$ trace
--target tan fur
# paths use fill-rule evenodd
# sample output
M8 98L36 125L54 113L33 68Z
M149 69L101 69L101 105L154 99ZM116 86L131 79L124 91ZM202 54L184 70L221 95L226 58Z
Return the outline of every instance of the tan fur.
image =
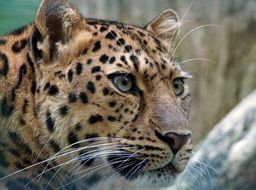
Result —
M139 151L140 155L147 157L147 164L142 170L146 176L153 178L160 172L163 176L157 185L162 186L170 184L177 173L183 171L191 154L192 146L191 138L187 140L177 153L173 153L171 142L159 137L169 133L175 133L181 135L190 135L188 117L190 98L187 85L184 86L184 92L179 96L175 94L173 87L173 81L181 77L187 78L187 74L175 63L171 61L166 47L172 45L172 40L177 32L177 14L169 10L159 16L147 25L145 29L136 26L106 23L96 20L84 19L75 7L65 0L43 0L37 15L35 25L28 26L26 30L17 36L11 35L2 38L7 41L5 45L0 46L0 52L5 53L9 60L9 70L6 77L0 75L0 99L2 103L1 107L6 106L2 101L7 98L8 106L13 105L13 111L6 117L0 115L0 142L6 144L9 148L4 149L4 156L9 162L10 168L16 168L15 162L24 164L22 159L12 154L9 149L19 150L19 145L15 144L15 140L9 137L11 132L17 133L20 137L22 142L31 149L31 153L20 150L21 158L28 159L32 164L38 162L37 158L44 160L48 159L57 154L60 149L72 151L76 149L72 145L73 141L82 141L92 134L108 139L103 143L117 143L126 151L134 154ZM117 72L133 75L137 86L143 94L125 93L119 90L108 77ZM29 39L29 43L18 53L13 53L11 49L14 43L23 39ZM53 167L57 164L62 164L77 157L80 152L75 152L54 160ZM82 165L76 164L66 164L63 170L68 171L74 167L79 170ZM107 163L108 153L105 157L94 162L92 166L103 162ZM32 37L38 30L42 39L34 42ZM39 167L33 167L28 170L28 175L39 171ZM20 76L21 68L24 63L27 69L25 75ZM35 55L35 48L42 52L42 57ZM31 89L35 82L37 91L33 94ZM90 146L92 144L83 142L80 147ZM110 151L117 151L117 146L111 146ZM27 98L28 104L24 113L24 103ZM103 144L99 151L107 151ZM55 20L60 28L54 27ZM120 45L122 38L125 43ZM12 101L14 91L16 96ZM76 98L71 100L72 94ZM170 166L171 161L175 169ZM58 9L51 10L52 6ZM29 57L33 63L28 62Z

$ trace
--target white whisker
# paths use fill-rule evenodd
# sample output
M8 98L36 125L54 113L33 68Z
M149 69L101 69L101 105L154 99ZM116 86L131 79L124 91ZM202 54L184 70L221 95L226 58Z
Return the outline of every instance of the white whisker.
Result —
M104 149L106 150L100 152L99 154L100 156L102 155L104 156L105 154L118 155L124 156L128 156L131 154L126 153L121 150L117 150L113 151L114 150L108 151L108 149ZM87 157L95 159L95 158L97 159L102 158L97 155L87 155ZM76 173L80 168L84 166L85 165L82 165L78 168L77 169L75 172L72 173ZM85 154L87 154L86 152ZM81 155L80 156L81 158ZM99 157L96 157L97 156Z
M72 163L73 162L77 162L77 161L80 157L82 155L78 156L71 160L71 162L69 162L65 163L62 167L59 168L51 178L48 183L46 187L50 185L51 182L54 178L59 172L62 169L68 164ZM113 150L108 151L101 152L94 154L90 154L90 158L94 158L93 159L97 158L101 158L103 156L110 154L110 153L113 154ZM114 151L115 154L119 154L123 152L121 151ZM75 173L82 167L84 166L82 164L79 168L78 166L78 169L74 172L72 173ZM82 163L77 163L72 169L72 170L77 166ZM90 169L92 168L88 168L88 170ZM68 175L67 173L66 177ZM88 154L87 152L86 154ZM95 150L94 151L95 153Z
M146 149L142 149L140 150L139 150L130 155L127 159L127 160L124 161L124 162L128 160L138 153ZM123 165L121 164L119 167L121 167ZM117 167L117 169L118 169L118 168Z
M14 172L1 178L0 177L0 181L1 181L7 178L17 174L21 172L25 171L39 165L46 163L62 156L64 156L71 153L75 152L76 151L73 151L69 152L64 154L66 155L61 155L55 156L56 154L54 156L42 161L35 164L33 164L27 167L20 170ZM92 146L81 148L81 150L84 149L89 148L87 149L93 148L97 148L97 146L103 146L103 144L99 144L99 145ZM112 143L114 144L109 143L109 144L104 145L106 146L106 145L110 146L110 145L112 146L116 144ZM118 146L117 144L116 146ZM77 151L79 151L78 149Z
M90 168L90 169L94 169L95 170L88 172L90 173L87 173L84 175L80 177L79 177L71 182L68 183L63 186L62 186L56 189L61 189L79 180L86 177L87 176L91 174L92 174L92 173L104 168L111 166L112 164L116 164L124 161L122 159L121 161L117 161L110 164L104 165L106 164L102 164L102 165Z
M191 173L196 173L205 181L207 181L207 180L202 172L202 170L199 166L200 170L200 172L197 167L196 169L196 167L191 165L190 167L194 172ZM194 174L194 175L195 175L196 174Z
M190 4L189 6L185 12L181 19L181 23L183 20L186 16L188 12L192 7L194 3L196 0L193 0Z
M133 164L137 162L134 160L132 161L128 161L130 162L126 161L126 162L123 166L114 172L111 176L112 177L116 176L117 174L126 168L130 166L135 165Z
M195 28L190 31L183 36L183 39L182 37L179 43L178 43L174 49L172 54L171 57L173 57L176 52L177 48L178 48L185 38L193 32L199 29L207 27L218 27L222 28L223 26L215 24L205 24L207 25L202 25Z
M216 174L218 173L217 170L212 167L204 162L203 160L198 160L197 162L201 164L210 169Z
M126 175L126 177L130 175L129 174L135 167L135 170L131 173L130 178L131 179L134 174L139 170L141 169L140 166L141 168L141 164L142 164L151 156L149 156L144 159L130 170Z
M51 157L51 161L56 160L56 158L60 158L64 156L68 155L72 153L79 152L79 151L88 149L100 147L105 146L110 146L112 147L119 146L119 144L108 143L106 144L101 144L93 146L85 147L83 147L67 152L60 155L54 156ZM47 164L44 169L43 172L44 174L44 172L48 166L49 166L51 162L47 163ZM41 176L40 178L37 180L40 180Z
M32 182L38 178L39 178L38 181L39 181L43 174L55 169L59 167L63 167L61 169L68 164L75 162L77 162L77 158L80 156L76 157L68 161L55 166L50 168L46 170L46 169L36 176L30 180L30 182L26 184L26 186L30 184ZM119 153L120 155L120 151L118 152L119 151L114 151L114 152L115 153ZM112 154L113 152L113 151L112 151L108 152ZM55 174L53 177L56 176Z
M125 152L121 151L118 152L118 151L115 152L108 152L107 154L111 153L109 154L114 155L118 155L118 158L116 158L110 161L115 161L121 158L127 158L127 156L131 155ZM83 171L79 172L77 172L76 175L83 173L85 172ZM92 168L89 168L86 170L90 169Z
M213 63L217 63L213 60L204 58L193 58L186 60L179 63L181 64L194 61L204 61Z

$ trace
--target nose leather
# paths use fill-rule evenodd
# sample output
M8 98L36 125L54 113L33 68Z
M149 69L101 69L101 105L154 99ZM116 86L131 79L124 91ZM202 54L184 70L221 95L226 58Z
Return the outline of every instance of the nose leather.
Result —
M156 132L156 136L161 140L169 145L173 153L174 154L175 154L180 150L181 150L185 143L191 138L191 134L180 134L173 132L169 132L164 135L160 134L161 133Z
M165 142L168 143L173 153L176 154L184 145L191 137L191 134L178 134L173 132L169 132L164 135Z

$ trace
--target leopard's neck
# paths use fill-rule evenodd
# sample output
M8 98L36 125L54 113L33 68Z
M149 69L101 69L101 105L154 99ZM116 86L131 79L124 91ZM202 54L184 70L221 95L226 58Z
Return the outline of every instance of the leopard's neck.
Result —
M4 146L4 150L12 149L18 151L22 150L26 154L32 159L38 155L42 147L39 141L39 127L37 123L36 116L35 95L36 91L35 72L34 64L30 56L30 42L31 36L34 30L34 25L28 25L17 30L5 36L1 37L0 54L0 143ZM33 152L37 149L39 152Z

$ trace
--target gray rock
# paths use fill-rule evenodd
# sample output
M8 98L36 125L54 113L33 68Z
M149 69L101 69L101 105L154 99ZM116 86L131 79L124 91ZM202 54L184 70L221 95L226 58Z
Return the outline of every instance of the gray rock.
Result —
M216 190L256 190L256 91L255 91L246 98L227 115L209 134L195 153L183 174L178 179L173 187L169 188L169 190L209 190L209 189Z

